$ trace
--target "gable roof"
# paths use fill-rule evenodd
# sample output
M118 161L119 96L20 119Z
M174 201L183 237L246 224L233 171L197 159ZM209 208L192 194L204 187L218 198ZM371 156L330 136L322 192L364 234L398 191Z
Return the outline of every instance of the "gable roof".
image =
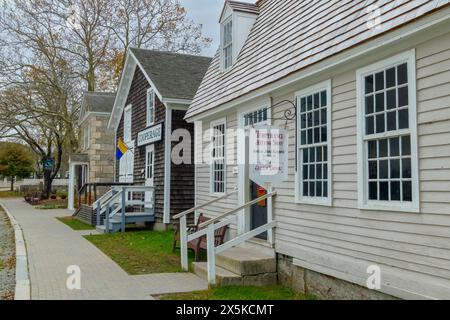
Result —
M132 48L130 49L144 70L143 71L151 80L154 85L163 98L176 99L185 99L192 100L211 62L212 58L192 55Z
M226 2L233 10L238 11L250 13L256 13L256 15L259 11L259 9L258 5L255 4L242 2L234 1L227 0Z
M220 66L220 49L216 54L185 117L190 118L215 108L294 73L382 34L393 30L433 11L448 5L449 0L410 0L398 1L382 0L378 1L360 0L267 0L258 2L259 14L253 27L234 65L227 72L222 72ZM381 11L381 23L378 28L367 28L371 13L368 7L373 4L377 4Z
M83 97L82 104L79 117L79 125L86 119L86 115L88 112L101 113L111 113L115 101L116 93L103 92L99 92L85 91Z
M84 98L86 105L86 111L95 112L110 113L113 107L115 98L117 93L99 92L85 92Z
M111 116L108 125L109 129L115 129L120 121L121 116L124 108L133 79L136 67L139 67L162 103L176 101L182 104L189 105L194 97L199 86L213 58L192 55L143 49L131 48L128 51L117 94Z

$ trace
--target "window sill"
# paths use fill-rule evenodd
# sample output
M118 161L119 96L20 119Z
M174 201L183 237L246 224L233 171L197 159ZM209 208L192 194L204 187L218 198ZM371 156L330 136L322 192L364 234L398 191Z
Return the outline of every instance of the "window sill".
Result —
M302 198L296 198L295 202L296 204L313 205L331 207L332 205L332 200L331 198L323 199Z
M369 203L360 204L357 208L361 210L378 211L388 211L395 212L416 213L420 213L420 209L419 204L389 203L391 202L367 202Z

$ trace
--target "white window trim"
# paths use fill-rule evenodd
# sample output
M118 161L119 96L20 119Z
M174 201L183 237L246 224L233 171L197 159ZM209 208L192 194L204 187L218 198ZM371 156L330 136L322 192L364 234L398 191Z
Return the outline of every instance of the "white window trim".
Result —
M358 167L358 208L366 210L377 210L407 212L420 212L420 204L418 154L417 121L417 101L416 78L416 59L415 48L408 51L394 56L357 70L356 74L357 86L357 159ZM404 63L408 63L409 108L409 120L410 126L409 130L411 143L411 163L412 185L412 197L413 201L409 204L408 202L384 201L369 201L367 194L367 177L366 172L367 166L366 151L364 140L365 135L364 112L364 77L371 73ZM392 132L386 132L379 135L371 135L374 139L392 136ZM395 136L406 130L397 130Z
M210 122L210 137L209 141L210 149L209 153L210 161L210 196L217 196L215 197L223 196L227 191L227 134L227 130L226 117ZM214 127L223 124L224 126L224 192L214 192L214 185L213 164L213 157L212 159L213 145Z
M154 182L155 162L155 148L154 144L152 144L147 146L146 147L145 166L145 183L147 186L147 180L151 180L151 185L154 186ZM151 151L153 156L151 166L152 178L150 179L148 178L149 168L149 164L148 159L149 161L148 155Z
M302 97L320 91L326 90L327 94L327 135L328 165L328 198L304 197L302 194L302 187L299 182L302 182L302 172L300 148L301 139L300 130L301 120L299 116L297 118L297 123L296 127L297 133L297 139L295 148L297 163L297 170L295 174L295 202L298 204L308 204L324 206L332 206L333 196L332 192L333 188L332 166L333 168L332 154L332 92L331 79L326 81L319 83L302 90L295 93L295 98L297 102L297 110L296 114L300 116L300 103L297 101Z
M83 131L83 148L84 150L88 150L89 149L91 144L90 141L91 137L90 126L88 122L85 127Z
M221 25L221 34L220 45L221 53L220 51L221 61L221 68L223 72L230 70L233 65L235 60L234 57L233 50L234 52L233 44L234 46L234 30L235 26L234 25L233 16L231 15L223 21ZM231 46L232 50L231 51L231 65L227 67L225 67L224 40L225 33L224 30L226 25L231 22L232 23L231 38Z
M147 91L146 106L146 123L147 127L151 126L155 124L155 120L156 102L156 95L155 91L151 88L150 87ZM149 116L149 109L150 95L152 95L153 99L153 121L150 121Z

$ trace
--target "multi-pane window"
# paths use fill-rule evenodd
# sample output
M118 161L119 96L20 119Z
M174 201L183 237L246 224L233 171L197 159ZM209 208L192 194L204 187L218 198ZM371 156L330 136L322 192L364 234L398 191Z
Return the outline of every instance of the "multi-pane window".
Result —
M330 112L329 89L328 84L324 84L307 91L309 93L303 94L299 94L297 100L298 105L299 133L298 158L299 164L299 176L298 187L300 200L311 200L317 202L326 202L329 198L330 182L329 139L329 122Z
M225 177L226 173L225 166L225 123L223 122L214 125L211 127L212 131L211 152L211 164L212 176L211 174L212 192L215 193L225 193Z
M152 180L154 175L154 147L152 146L151 148L147 148L146 163L146 179L148 180Z
M224 69L231 67L233 61L232 60L232 52L233 48L232 41L232 31L233 27L232 20L230 20L223 25L222 47L223 53L223 65Z
M155 121L155 94L153 90L149 90L147 93L147 126L153 125Z
M360 208L411 211L419 211L418 164L417 156L415 72L415 53L411 50L361 69L357 71L358 91L358 195Z
M367 196L369 200L412 202L411 148L411 142L409 128L409 99L408 64L402 63L397 65L375 72L364 77L364 89L365 97L364 101L365 121L365 137L367 148L367 170L368 180ZM371 136L381 134L384 136L371 140ZM389 133L389 138L385 138L385 133Z
M257 124L264 123L268 121L268 110L267 108L263 108L252 112L246 113L244 116L244 126L249 126Z

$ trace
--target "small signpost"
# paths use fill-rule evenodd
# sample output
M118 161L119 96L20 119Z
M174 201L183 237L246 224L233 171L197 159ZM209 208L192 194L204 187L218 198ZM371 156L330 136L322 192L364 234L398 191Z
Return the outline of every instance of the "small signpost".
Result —
M267 193L271 193L274 187L280 186L288 177L288 136L286 130L275 126L262 125L254 128L250 129L249 144L249 178L260 186L263 186L267 191ZM267 198L267 221L273 221L273 206L272 197ZM273 233L270 229L267 234L267 239L269 243L273 244Z

